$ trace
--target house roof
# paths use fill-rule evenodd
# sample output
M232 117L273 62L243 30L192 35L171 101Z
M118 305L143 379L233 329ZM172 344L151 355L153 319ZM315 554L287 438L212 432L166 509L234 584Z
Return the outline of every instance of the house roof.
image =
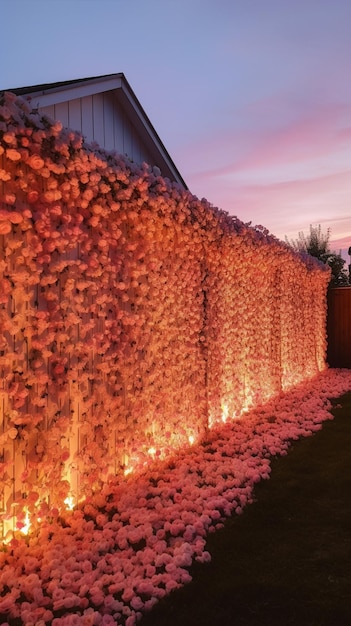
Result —
M123 73L117 73L93 77L15 88L5 90L23 97L29 96L34 107L40 108L73 99L113 90L114 96L147 147L155 162L159 166L163 176L168 177L172 180L177 182L186 189L188 188L185 182L148 117Z

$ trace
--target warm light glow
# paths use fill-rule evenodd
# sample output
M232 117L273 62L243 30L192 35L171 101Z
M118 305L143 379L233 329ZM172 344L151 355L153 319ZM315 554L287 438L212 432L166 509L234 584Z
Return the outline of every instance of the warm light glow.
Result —
M38 512L43 519L50 508L73 510L79 501L102 489L109 476L136 474L153 461L164 459L183 446L193 445L208 428L219 427L320 372L325 366L326 338L326 293L329 275L317 262L303 260L259 226L252 227L215 209L209 202L184 194L154 174L152 168L131 169L118 157L85 149L82 143L33 111L29 114L15 95L0 96L9 132L0 132L0 259L0 306L6 337L0 347L1 385L0 420L2 425L0 441L6 474L12 478L0 483L4 536L24 522L26 506L32 512L36 501L48 504ZM35 138L36 123L46 153L41 153ZM58 164L56 148L51 155L49 145L58 145L63 157ZM23 532L30 532L28 512ZM28 495L15 503L15 493Z
M26 515L25 513L24 524L20 530L20 532L24 535L28 535L29 533L30 528L32 524L31 523L29 513L27 509L25 509Z
M148 454L154 458L154 457L156 454L156 449L153 447L152 447L148 449Z
M68 496L64 501L65 506L66 504L66 509L71 511L74 510L75 506L74 500L72 496Z
M8 545L12 540L14 535L12 530L10 531L4 532L4 537L2 538L1 543L4 545Z
M227 405L222 405L222 418L221 418L223 423L226 423L227 420L229 415L229 409Z
M208 420L208 428L211 429L213 428L216 422L216 420L210 412Z

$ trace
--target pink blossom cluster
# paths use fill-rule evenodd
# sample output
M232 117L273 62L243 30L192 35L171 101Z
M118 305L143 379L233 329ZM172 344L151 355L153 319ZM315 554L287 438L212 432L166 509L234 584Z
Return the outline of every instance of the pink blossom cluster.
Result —
M7 626L22 624L28 626L133 625L166 594L190 581L189 567L194 560L205 563L212 559L206 548L206 536L222 526L225 519L234 513L239 514L253 500L255 483L270 477L270 457L277 455L286 455L292 440L312 435L322 427L323 420L332 419L330 398L337 397L351 389L351 370L327 370L312 379L281 395L263 406L249 412L240 419L212 429L202 443L181 451L166 462L156 461L145 472L126 481L111 480L100 493L60 519L44 522L29 540L14 539L1 554L0 593L0 622Z
M250 227L160 176L159 172L145 164L136 167L122 157L85 144L82 136L30 108L28 102L8 92L0 98L0 292L1 446L0 469L5 537L28 526L28 516L33 529L37 518L53 517L67 500L70 504L101 490L111 476L139 470L153 460L165 458L181 447L201 440L209 428L234 418L325 369L325 324L328 271L316 261L304 259L261 227Z

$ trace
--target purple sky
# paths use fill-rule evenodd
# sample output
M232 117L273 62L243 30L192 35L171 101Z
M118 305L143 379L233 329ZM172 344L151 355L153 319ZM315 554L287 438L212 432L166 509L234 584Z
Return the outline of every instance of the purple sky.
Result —
M245 221L263 225L278 237L296 238L299 231L309 232L309 225L321 224L323 230L331 228L332 247L337 250L351 246L351 89L350 70L351 48L351 0L30 0L1 0L2 44L3 55L0 70L0 89L119 72L124 73L192 192Z

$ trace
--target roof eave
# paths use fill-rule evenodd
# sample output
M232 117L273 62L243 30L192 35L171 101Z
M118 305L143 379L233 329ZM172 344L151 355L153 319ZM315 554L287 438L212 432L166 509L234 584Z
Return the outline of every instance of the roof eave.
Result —
M18 95L30 97L32 104L35 108L43 107L62 102L68 99L74 99L108 91L116 91L117 96L120 104L147 146L150 153L157 161L161 160L161 166L162 175L173 179L184 188L188 189L187 185L177 168L152 124L123 73L116 73L107 75L26 87L6 90Z

